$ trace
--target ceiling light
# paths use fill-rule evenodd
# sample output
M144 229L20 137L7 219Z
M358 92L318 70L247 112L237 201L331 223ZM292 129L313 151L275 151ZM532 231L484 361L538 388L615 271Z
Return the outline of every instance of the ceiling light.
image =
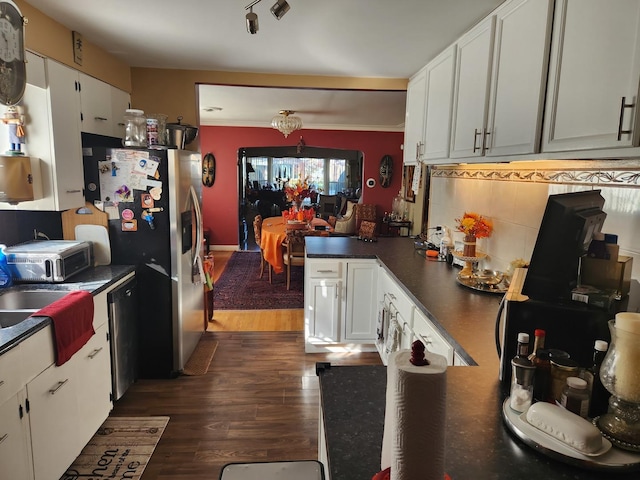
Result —
M270 10L274 17L279 20L290 10L290 6L286 0L277 0L277 2L272 6Z
M278 130L283 134L285 138L293 131L298 130L302 128L302 120L300 117L293 115L296 112L289 110L280 110L279 114L274 116L272 120L271 124L273 128Z
M259 28L258 22L258 18L257 14L253 13L252 6L248 8L251 10L246 15L246 25L248 33L252 34L256 34L258 32Z

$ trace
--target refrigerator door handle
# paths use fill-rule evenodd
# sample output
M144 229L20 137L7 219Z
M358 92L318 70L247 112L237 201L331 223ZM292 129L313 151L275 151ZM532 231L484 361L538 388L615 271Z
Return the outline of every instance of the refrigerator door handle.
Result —
M192 247L192 265L196 268L200 251L204 237L202 221L202 214L200 206L198 197L194 187L190 185L190 194L193 204L196 220L196 238Z

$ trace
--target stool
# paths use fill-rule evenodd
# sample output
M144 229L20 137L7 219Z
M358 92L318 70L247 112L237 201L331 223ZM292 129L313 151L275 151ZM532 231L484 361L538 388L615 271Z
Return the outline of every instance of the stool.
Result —
M308 461L259 462L255 463L231 463L224 466L219 477L220 480L325 480L323 464L315 460Z

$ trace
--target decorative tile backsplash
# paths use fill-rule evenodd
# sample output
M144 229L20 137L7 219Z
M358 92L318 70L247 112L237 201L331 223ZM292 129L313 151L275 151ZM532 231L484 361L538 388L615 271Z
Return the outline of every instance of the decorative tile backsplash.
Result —
M602 231L617 234L620 247L620 255L634 256L632 277L635 281L631 297L634 302L634 310L640 306L640 185L640 160L617 160L613 161L536 161L490 164L433 166L431 170L428 226L445 225L451 230L454 240L461 240L462 233L453 231L456 219L466 211L477 213L493 219L494 231L491 237L478 240L478 249L486 253L485 267L505 271L514 259L530 260L548 196L554 194L595 189L600 189L605 200L604 210L608 214Z

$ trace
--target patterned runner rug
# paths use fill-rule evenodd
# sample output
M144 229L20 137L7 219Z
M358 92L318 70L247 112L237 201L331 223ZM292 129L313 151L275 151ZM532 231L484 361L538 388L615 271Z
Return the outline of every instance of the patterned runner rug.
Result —
M114 416L107 419L60 480L75 480L79 478L124 478L134 480L138 480L144 471L169 420L167 416L141 417L118 417Z
M219 278L214 284L214 310L245 310L268 309L302 309L304 304L303 287L304 272L302 267L292 267L290 291L286 289L286 270L279 274L272 273L272 285L268 280L268 270L266 266L264 276L259 279L260 259L260 252L237 251L233 253Z

